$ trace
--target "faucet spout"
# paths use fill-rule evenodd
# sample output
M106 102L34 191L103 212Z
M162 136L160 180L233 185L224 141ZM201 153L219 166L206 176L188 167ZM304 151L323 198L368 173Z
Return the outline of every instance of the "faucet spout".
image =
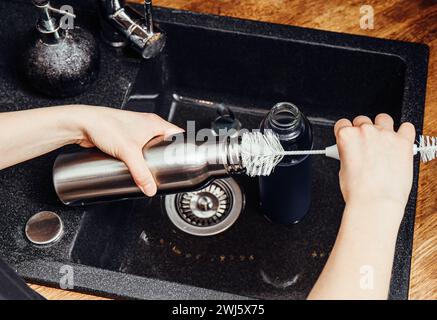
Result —
M144 14L142 14L129 5L125 5L124 0L98 0L102 18L121 34L134 49L139 52L144 59L152 58L158 55L164 47L166 38L164 33L155 26L153 25L152 10L152 0L144 0Z

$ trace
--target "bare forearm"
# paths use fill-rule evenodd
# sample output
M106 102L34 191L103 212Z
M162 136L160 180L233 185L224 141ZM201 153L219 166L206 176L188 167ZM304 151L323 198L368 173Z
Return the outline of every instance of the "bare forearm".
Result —
M63 106L61 107L53 107L14 112L0 113L0 153L2 156L0 159L0 169L2 169L44 154L68 144L74 143L81 138L81 131L77 119L79 119L77 112L81 109L78 105L76 110L74 106Z
M405 210L399 205L382 201L369 204L364 203L353 205L347 205L345 209L343 219L337 239L331 254L323 271L310 294L308 299L386 299L388 294L392 265L397 234L400 221L394 217L402 216L399 212Z

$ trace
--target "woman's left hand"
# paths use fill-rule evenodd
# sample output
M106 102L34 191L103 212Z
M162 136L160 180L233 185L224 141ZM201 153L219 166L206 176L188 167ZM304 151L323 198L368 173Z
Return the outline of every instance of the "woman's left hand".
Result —
M155 182L151 173L147 167L143 155L142 150L145 144L154 137L162 135L169 136L183 131L182 129L164 120L155 114L126 111L104 107L84 106L71 106L75 115L75 121L81 133L79 139L75 142L83 147L96 147L108 154L123 161L127 166L135 182L144 193L149 196L153 196L157 190Z

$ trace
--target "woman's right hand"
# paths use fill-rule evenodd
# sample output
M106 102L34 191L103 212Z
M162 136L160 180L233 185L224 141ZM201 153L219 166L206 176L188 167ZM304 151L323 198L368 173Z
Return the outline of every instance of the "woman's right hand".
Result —
M415 129L411 123L403 123L396 133L393 128L394 121L388 114L379 114L373 123L371 119L365 116L357 116L352 123L346 119L342 119L337 122L334 129L340 156L341 166L339 175L341 190L346 204L363 205L383 203L398 206L403 209L398 212L403 212L412 186L413 172L413 146L415 139Z
M373 123L370 118L363 116L356 117L352 123L346 119L339 120L334 127L341 163L339 176L341 190L346 204L336 241L325 266L310 294L308 299L387 299L388 295L397 235L411 188L413 176L413 145L415 138L414 125L404 122L396 133L393 128L393 120L388 114L379 114Z

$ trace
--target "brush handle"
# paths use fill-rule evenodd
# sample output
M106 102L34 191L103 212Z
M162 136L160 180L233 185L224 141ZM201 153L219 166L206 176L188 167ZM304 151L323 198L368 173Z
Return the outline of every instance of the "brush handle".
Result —
M335 159L340 160L338 148L336 144L325 148L325 153L326 157L334 158Z
M325 148L325 153L326 157L329 157L335 159L340 160L338 149L337 145L333 145ZM413 154L416 155L421 151L419 147L415 144L413 146Z

